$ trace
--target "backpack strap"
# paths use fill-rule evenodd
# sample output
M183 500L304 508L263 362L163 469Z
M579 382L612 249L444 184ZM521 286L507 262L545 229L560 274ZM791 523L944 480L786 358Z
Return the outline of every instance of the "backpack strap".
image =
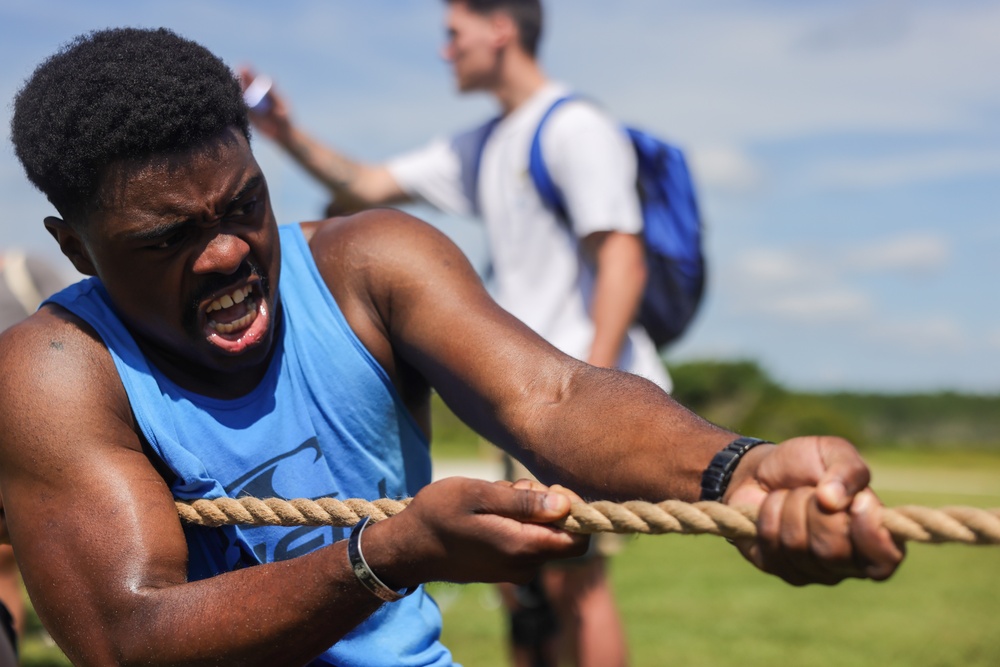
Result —
M560 219L568 225L568 217L562 195L549 174L542 155L541 140L542 130L550 116L563 103L576 99L578 95L570 94L558 99L550 106L540 120L532 139L529 157L529 173L544 205L555 212ZM488 140L497 125L502 120L502 116L496 116L479 128L471 171L471 187L469 191L473 193L473 207L476 214L480 213L478 194L479 178L483 151Z
M479 178L483 151L487 142L493 131L503 117L496 116L480 127L477 131L476 142L471 169L469 173L470 177L470 181L467 185L467 191L470 195L473 211L477 216L481 213L479 202Z
M569 219L563 196L554 182L545 165L541 144L541 133L546 123L553 112L564 103L577 99L577 95L571 94L557 99L549 108L542 117L532 139L529 156L529 173L537 191L544 205L555 213L557 218L568 227L570 226Z

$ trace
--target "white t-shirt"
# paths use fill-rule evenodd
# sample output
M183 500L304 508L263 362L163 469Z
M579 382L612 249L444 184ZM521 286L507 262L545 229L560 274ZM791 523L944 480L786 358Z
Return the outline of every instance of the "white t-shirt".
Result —
M587 359L594 336L594 325L589 313L595 274L593 268L581 255L579 240L594 232L611 231L639 233L643 225L636 187L636 158L631 143L621 126L592 104L582 101L567 102L552 113L540 137L546 168L563 196L573 229L572 234L542 202L528 171L530 145L542 116L556 100L570 92L563 86L551 82L494 126L482 151L477 184L475 163L485 126L445 139L439 139L418 150L390 160L386 165L402 190L450 214L469 215L478 212L486 227L494 276L494 295L499 304L558 348L579 359ZM669 391L670 381L653 343L640 325L631 327L617 366L648 378Z

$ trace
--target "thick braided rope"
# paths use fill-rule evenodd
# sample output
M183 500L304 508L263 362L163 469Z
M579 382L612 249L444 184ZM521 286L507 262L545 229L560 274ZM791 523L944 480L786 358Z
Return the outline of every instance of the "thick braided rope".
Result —
M713 534L730 539L751 538L756 535L755 517L753 511L741 511L717 502L686 503L681 501L668 500L658 503L631 501L619 504L607 501L573 504L569 516L558 524L567 531L586 534L602 532L652 534ZM178 515L187 523L211 527L226 525L279 525L283 526L328 525L338 527L354 526L363 516L370 516L373 522L384 519L403 511L412 499L367 501L360 499L339 500L331 498L283 500L275 498L262 499L246 497L240 499L222 498L212 500L176 501ZM883 509L883 524L897 540L931 543L954 542L977 545L1000 545L1000 509L984 509L962 506L943 507L939 509L917 506L901 506Z

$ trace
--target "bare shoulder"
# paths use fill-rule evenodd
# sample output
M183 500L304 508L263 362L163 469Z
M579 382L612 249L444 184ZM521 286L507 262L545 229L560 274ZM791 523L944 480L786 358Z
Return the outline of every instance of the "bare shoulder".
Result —
M466 287L474 291L481 289L481 282L462 251L443 233L431 225L413 216L394 209L374 209L350 216L333 218L314 225L309 242L316 264L339 303L353 298L377 303L391 300L405 294L408 302L417 297L420 291L448 288L451 294Z
M45 435L53 430L67 433L85 429L100 420L114 419L130 425L131 415L126 396L109 353L100 338L88 325L61 308L50 304L0 335L0 392L6 399L0 403L0 444L6 452L12 439L22 444L29 440L40 444L46 440Z
M27 383L37 389L49 383L70 382L81 373L92 380L98 380L109 372L114 373L113 361L98 334L87 324L61 307L48 304L25 320L9 328L0 335L0 362L5 370L2 381L7 389L18 389L18 384Z
M303 224L303 228L318 263L323 266L332 258L342 261L348 259L369 262L390 263L401 260L419 261L425 253L431 256L461 252L448 237L433 226L407 213L394 209L373 209L348 216L332 218L319 222Z
M411 384L424 386L428 377L426 369L420 369L421 380L408 383L406 363L414 366L424 363L429 357L444 354L445 332L467 317L483 322L501 319L504 315L488 296L479 277L463 253L445 234L423 221L397 210L378 209L315 224L306 232L319 271L352 330L388 373L405 397ZM451 358L439 362L451 365Z

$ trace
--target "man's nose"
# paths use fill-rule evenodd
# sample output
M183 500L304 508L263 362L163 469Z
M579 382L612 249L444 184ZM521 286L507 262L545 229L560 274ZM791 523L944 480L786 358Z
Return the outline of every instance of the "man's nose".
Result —
M444 61L451 62L454 60L455 50L453 41L448 41L441 48L440 55Z
M248 243L236 235L224 233L218 233L209 240L196 260L193 268L194 272L199 274L218 273L228 275L237 271L249 254L250 250Z

